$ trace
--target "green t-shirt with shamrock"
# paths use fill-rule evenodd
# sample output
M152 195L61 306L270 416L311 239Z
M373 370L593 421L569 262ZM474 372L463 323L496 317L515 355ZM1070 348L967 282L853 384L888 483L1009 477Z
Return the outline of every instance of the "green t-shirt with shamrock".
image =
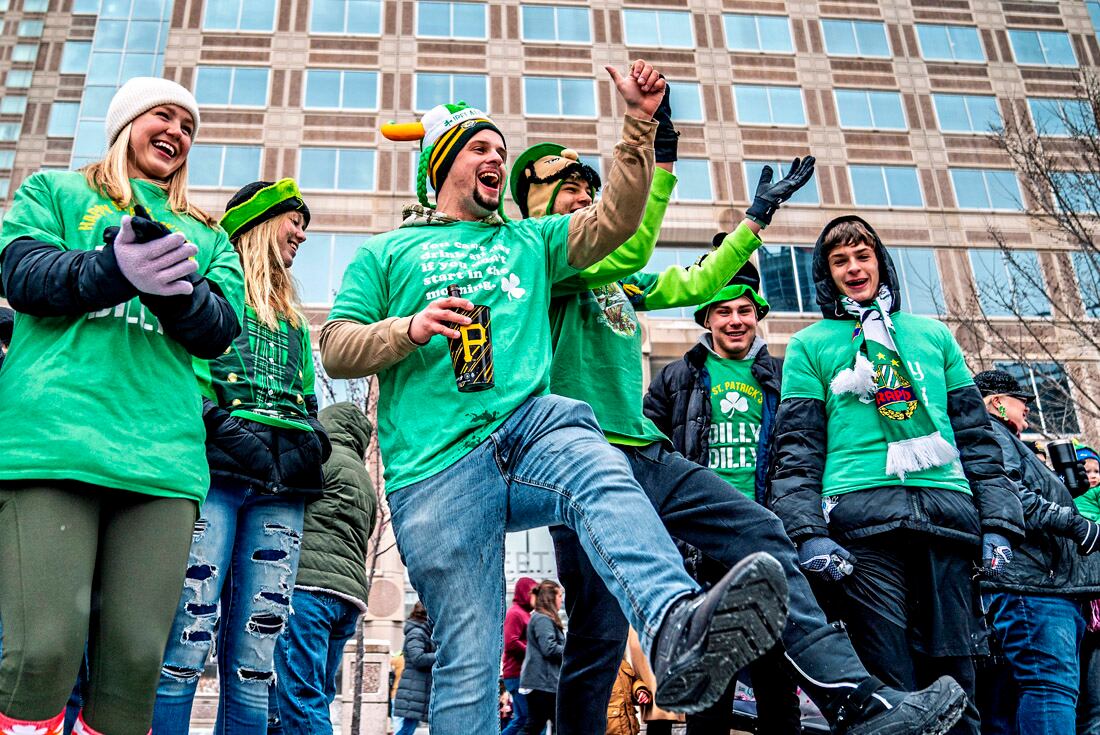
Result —
M17 312L12 343L0 373L0 480L74 480L156 496L204 500L209 486L201 397L189 353L166 334L155 316L135 298L111 308L71 317L37 317ZM0 249L19 238L29 238L72 251L101 248L105 228L119 225L123 213L111 200L90 188L79 172L39 172L29 177L20 187L3 222ZM197 246L198 273L217 284L240 316L243 306L243 284L240 261L224 232L169 210L165 191L147 181L131 180L135 201L145 206L152 217Z
M528 397L547 394L551 360L548 312L551 284L578 272L567 263L568 216L550 216L498 224L474 221L428 223L422 216L395 230L371 238L360 248L346 272L329 319L346 319L369 324L388 318L414 315L432 301L446 296L449 285L459 286L463 298L490 308L495 387L481 392L458 392L446 338L437 336L399 362L379 372L378 433L385 469L386 489L389 493L445 470L485 441Z
M753 359L724 359L708 353L706 363L711 383L711 423L709 433L708 467L750 499L755 500L756 459L762 420L764 394L751 372Z
M831 381L839 372L852 366L857 351L853 335L856 321L824 319L793 335L785 355L781 399L810 398L825 402L827 424L825 472L822 483L822 496L826 497L879 487L898 486L949 489L970 494L971 490L959 461L906 474L904 480L886 473L887 442L874 401L864 403L851 393L836 395L830 388ZM903 312L891 314L895 328L894 338L925 409L936 428L949 443L954 444L954 434L947 411L947 393L973 383L972 376L964 361L962 351L947 327L936 320Z

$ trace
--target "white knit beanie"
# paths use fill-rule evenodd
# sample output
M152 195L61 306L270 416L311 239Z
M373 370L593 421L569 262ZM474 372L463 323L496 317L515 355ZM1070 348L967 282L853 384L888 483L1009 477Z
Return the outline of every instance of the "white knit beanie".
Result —
M174 81L155 77L135 77L123 84L114 95L107 111L105 129L108 148L113 144L124 127L136 118L154 107L165 104L174 104L186 109L192 116L194 123L193 138L199 126L199 113L197 101L191 92Z

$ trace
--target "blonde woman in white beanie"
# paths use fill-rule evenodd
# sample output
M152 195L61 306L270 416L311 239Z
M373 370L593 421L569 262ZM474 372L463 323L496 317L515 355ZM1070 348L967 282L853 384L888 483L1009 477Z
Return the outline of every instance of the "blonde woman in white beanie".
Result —
M104 159L77 172L38 172L23 181L4 220L0 244L0 276L4 292L16 314L12 345L0 372L0 517L0 611L5 635L0 670L0 733L61 733L63 711L88 641L89 687L76 732L142 735L149 731L163 652L181 590L197 510L209 486L200 396L191 357L212 358L225 351L239 332L244 295L240 263L225 234L211 217L187 201L186 159L200 118L193 95L174 81L140 77L124 84L111 103L106 124L108 151ZM99 614L90 615L94 595Z

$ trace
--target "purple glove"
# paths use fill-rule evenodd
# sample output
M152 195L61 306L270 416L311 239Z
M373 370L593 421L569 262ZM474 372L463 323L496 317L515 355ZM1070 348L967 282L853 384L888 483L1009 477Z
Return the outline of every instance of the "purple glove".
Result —
M185 241L185 236L176 232L148 242L137 242L131 223L131 216L123 216L118 234L114 240L113 248L116 260L122 273L139 292L161 296L190 295L193 291L193 285L186 278L197 271L198 265L192 258L198 251L197 247Z

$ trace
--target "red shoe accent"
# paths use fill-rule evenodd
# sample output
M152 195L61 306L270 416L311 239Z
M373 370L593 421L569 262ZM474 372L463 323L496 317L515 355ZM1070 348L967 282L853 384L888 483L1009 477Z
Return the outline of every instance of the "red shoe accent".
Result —
M63 731L65 711L62 711L59 715L48 720L40 721L27 721L17 720L0 713L0 735L62 735Z
M88 726L84 720L82 710L78 716L77 720L74 724L73 735L102 735L102 733Z

